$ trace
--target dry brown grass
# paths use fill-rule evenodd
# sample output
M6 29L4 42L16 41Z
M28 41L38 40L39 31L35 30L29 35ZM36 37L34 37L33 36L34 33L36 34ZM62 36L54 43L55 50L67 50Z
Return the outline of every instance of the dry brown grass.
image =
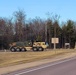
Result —
M29 62L43 59L48 58L54 57L58 55L63 54L65 53L75 51L73 50L47 50L49 51L37 52L32 52L34 51L26 52L0 52L0 67L2 67L12 65L20 64Z

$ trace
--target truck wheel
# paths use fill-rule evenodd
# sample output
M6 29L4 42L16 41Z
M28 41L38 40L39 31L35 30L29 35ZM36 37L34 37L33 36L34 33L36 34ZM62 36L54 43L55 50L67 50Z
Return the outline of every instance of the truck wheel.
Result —
M38 48L39 51L43 51L44 49L41 47Z
M37 51L37 48L35 47L33 47L33 51Z
M13 48L9 49L13 52L15 52L15 48Z
M23 52L27 50L24 48L21 49L22 53Z
M19 52L20 50L20 48L16 48L16 51Z

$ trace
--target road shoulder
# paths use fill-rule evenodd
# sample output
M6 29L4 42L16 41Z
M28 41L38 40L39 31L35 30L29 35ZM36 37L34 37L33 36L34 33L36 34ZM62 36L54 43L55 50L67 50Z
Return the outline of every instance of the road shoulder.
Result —
M28 63L24 64L17 65L11 66L0 68L0 75L3 74L15 71L20 70L26 68L34 67L37 66L48 63L57 61L65 59L71 58L76 56L76 53L74 52L70 53L68 53L63 55L59 55L55 57L47 59L45 59L38 61Z

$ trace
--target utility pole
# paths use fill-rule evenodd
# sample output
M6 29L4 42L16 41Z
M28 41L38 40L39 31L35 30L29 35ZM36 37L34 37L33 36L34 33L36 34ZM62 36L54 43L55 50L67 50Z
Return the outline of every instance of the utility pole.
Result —
M54 38L56 38L56 25L54 23ZM56 49L56 41L54 44L54 49ZM55 41L57 40L55 39L54 39Z
M45 22L45 42L47 42L47 22Z

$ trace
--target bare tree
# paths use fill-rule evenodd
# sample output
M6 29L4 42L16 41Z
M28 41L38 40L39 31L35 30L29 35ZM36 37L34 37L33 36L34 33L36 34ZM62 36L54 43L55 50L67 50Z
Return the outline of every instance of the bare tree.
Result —
M33 26L32 27L33 33L37 41L40 41L45 39L42 37L45 37L45 25L44 20L43 22L40 18L36 18L32 20L32 24Z
M23 32L23 28L25 24L25 16L26 16L24 11L23 10L19 10L15 12L14 11L15 23L15 29L16 41L23 41L23 36L24 38Z

